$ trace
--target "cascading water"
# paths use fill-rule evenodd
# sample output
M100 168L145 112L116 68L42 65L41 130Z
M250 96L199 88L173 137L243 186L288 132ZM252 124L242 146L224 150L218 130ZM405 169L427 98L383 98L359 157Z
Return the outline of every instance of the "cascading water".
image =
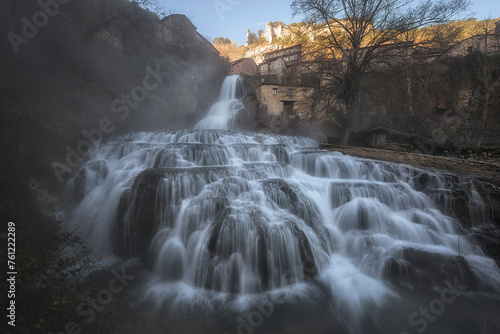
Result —
M124 258L139 257L151 269L143 294L144 298L153 300L160 309L168 304L177 314L198 305L207 312L216 309L223 313L242 311L255 298L283 299L300 309L318 300L328 300L326 309L341 325L334 333L353 332L385 333L384 329L365 331L360 319L389 303L398 304L400 289L437 289L447 280L496 295L500 286L500 271L494 260L487 258L462 228L451 210L443 213L451 199L449 177L407 166L355 158L318 149L318 144L311 139L252 133L235 133L227 131L232 117L241 107L236 91L239 76L226 79L219 100L197 127L223 130L190 130L132 134L104 144L93 152L78 174L67 186L68 194L76 194L78 204L71 210L69 227L85 236L97 254L112 253Z
M208 113L208 115L194 126L195 129L206 129L229 130L235 130L237 125L237 120L244 108L243 104L240 99L244 97L246 93L242 78L238 75L233 75L226 78L223 83L218 101L212 106Z

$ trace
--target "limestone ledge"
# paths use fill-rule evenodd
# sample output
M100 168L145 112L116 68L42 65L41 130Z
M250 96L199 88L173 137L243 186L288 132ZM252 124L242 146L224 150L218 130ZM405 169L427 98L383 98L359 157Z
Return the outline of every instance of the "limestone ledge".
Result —
M323 149L340 152L344 154L359 157L386 161L442 170L451 171L461 174L465 174L472 177L484 177L497 181L494 183L500 183L500 163L496 163L465 159L429 155L414 153L401 152L378 149L346 146L327 144L322 144L321 147Z

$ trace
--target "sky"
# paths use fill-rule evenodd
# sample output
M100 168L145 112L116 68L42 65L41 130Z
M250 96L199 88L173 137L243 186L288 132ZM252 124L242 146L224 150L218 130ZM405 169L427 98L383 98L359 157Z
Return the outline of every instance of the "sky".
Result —
M173 13L186 15L193 23L197 28L199 33L205 37L210 41L217 37L223 37L228 38L240 45L244 45L246 37L247 28L256 33L260 29L265 29L266 22L275 21L282 21L287 24L302 21L301 17L293 18L293 12L290 7L292 0L160 0L169 9L173 11ZM472 4L470 10L475 13L474 17L478 19L495 18L500 17L500 4L498 0L471 0Z

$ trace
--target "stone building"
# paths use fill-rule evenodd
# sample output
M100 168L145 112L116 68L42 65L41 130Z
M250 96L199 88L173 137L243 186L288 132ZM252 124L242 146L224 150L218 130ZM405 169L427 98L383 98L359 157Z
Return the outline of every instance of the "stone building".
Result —
M459 42L453 44L444 52L443 56L448 57L460 57L465 56L473 52L480 52L486 54L495 54L500 53L500 33L493 34L488 34L476 35ZM497 24L497 31L500 25L500 20Z
M179 14L171 14L161 20L162 24L158 32L158 38L168 43L185 48L189 48L198 46L206 49L206 51L218 56L220 53L215 47L198 32L196 27L192 23L185 15Z
M211 54L219 58L220 53L211 43L198 33L197 29L185 15L177 14L170 15L160 20L155 14L138 7L133 9L140 12L143 17L141 22L152 30L151 36L144 36L144 38L153 37L159 45L180 47L182 49L190 49L196 47L201 48L204 54ZM122 55L124 47L123 32L127 27L127 23L120 20L114 20L103 26L100 30L95 33L93 37L105 47L107 48L109 53ZM132 2L131 6L135 6Z
M272 45L266 45L262 46L252 49L248 50L243 56L245 58L252 58L258 65L264 62L264 58L265 54L276 50L280 50L286 48L282 45L278 45L274 44Z
M291 47L277 50L267 53L263 57L265 61L259 65L259 71L261 79L260 85L257 88L257 99L262 103L266 104L268 113L273 116L284 116L287 118L307 118L311 115L310 104L307 99L313 94L313 88L301 84L301 79L304 74L304 69L301 65L301 45L296 45Z
M300 44L266 53L263 58L264 58L264 62L269 62L280 58L284 60L286 63L299 62L300 62L301 54L302 50L302 46L303 45Z
M309 87L305 87L298 85L288 85L269 83L261 83L257 90L257 98L261 103L265 103L267 106L268 113L273 116L279 116L284 115L289 118L291 117L308 118L311 113L310 107L306 100L313 94L313 88Z
M301 59L301 44L269 52L263 55L263 61L259 66L259 70L263 83L287 84L291 84L297 76L297 67L300 63Z
M250 58L242 58L240 59L235 61L231 63L231 73L235 75L245 74L250 76L254 76L258 74L258 67L254 60Z

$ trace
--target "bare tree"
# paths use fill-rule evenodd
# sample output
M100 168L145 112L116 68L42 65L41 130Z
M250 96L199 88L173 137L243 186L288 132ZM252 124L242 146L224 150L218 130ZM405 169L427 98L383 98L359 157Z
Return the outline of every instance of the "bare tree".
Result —
M144 9L148 10L154 13L159 17L161 18L161 17L165 16L171 12L161 1L157 0L133 0L132 2L137 4Z
M498 55L488 55L482 52L477 52L470 55L466 62L470 77L468 81L468 88L469 96L464 98L468 101L464 105L463 110L468 118L471 143L478 147L484 144L488 140L488 145L497 140L498 132L498 112L496 112L500 106L500 67L498 66L500 58Z
M358 117L363 78L388 64L395 59L403 59L400 49L403 45L397 43L405 35L419 28L448 22L457 15L465 11L470 4L468 0L440 0L436 1L426 0L422 1L414 0L295 0L291 5L295 15L302 14L314 28L315 41L309 50L311 58L320 64L318 67L322 80L318 93L325 104L339 100L346 107L340 120L342 144L346 144L353 127L354 119Z

